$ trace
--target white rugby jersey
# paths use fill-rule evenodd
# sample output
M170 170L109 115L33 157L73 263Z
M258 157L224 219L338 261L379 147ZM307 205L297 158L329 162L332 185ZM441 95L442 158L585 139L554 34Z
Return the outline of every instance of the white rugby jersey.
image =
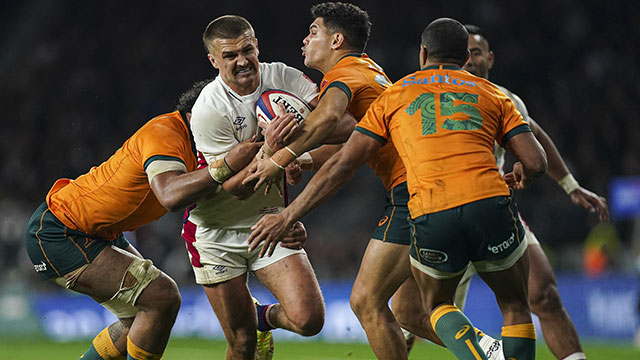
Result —
M227 86L219 75L209 84L204 87L192 109L191 127L197 150L203 154L208 164L225 156L236 144L250 138L258 132L258 128L255 109L255 103L262 92L269 89L280 89L288 91L309 102L319 95L317 85L300 71L281 63L259 63L260 83L256 91L248 95L240 96ZM245 200L237 200L221 188L198 201L195 208L190 212L190 220L200 226L224 229L248 229L258 221L262 214L280 212L285 206L284 199L278 195L277 189L273 189L265 197L264 186Z
M525 122L529 122L529 116L528 111L525 104L520 97L513 93L505 87L495 84L501 90L513 101L516 107L523 117ZM494 149L494 154L500 173L504 175L504 171L503 167L505 162L505 152L507 151L496 142Z

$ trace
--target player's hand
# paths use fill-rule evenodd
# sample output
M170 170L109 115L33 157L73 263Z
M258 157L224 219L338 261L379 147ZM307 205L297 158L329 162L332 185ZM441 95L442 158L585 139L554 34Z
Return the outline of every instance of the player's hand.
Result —
M303 171L297 160L295 160L285 168L285 175L287 183L292 186L298 184L302 179L302 177Z
M569 194L573 203L573 204L581 206L585 208L592 213L597 212L601 221L609 221L609 212L606 199L580 186Z
M282 114L277 116L267 127L265 131L265 141L268 147L274 152L282 148L287 144L287 140L294 134L298 127L298 125L293 113L285 113L283 107L281 110Z
M508 173L504 175L504 179L507 184L511 189L518 190L526 189L534 181L528 178L524 172L523 166L521 162L515 162L513 166L512 172Z
M252 251L258 247L260 243L264 243L259 255L259 257L263 257L266 254L271 257L277 245L287 234L291 228L291 223L287 222L287 221L282 213L278 214L266 214L251 228L252 232L248 239L249 247L249 251Z
M231 169L236 172L244 168L248 164L252 161L253 157L257 154L263 143L261 142L255 142L256 137L254 135L253 137L234 146L225 157L225 160Z
M307 233L305 228L302 222L296 221L287 234L280 243L281 246L284 247L296 250L302 249L303 248L307 238Z
M275 184L281 197L284 195L284 184L282 178L284 173L268 156L264 156L259 159L250 166L247 177L243 180L242 184L245 185L257 179L257 181L254 187L255 192L262 184L266 184L264 195L268 194L273 185Z

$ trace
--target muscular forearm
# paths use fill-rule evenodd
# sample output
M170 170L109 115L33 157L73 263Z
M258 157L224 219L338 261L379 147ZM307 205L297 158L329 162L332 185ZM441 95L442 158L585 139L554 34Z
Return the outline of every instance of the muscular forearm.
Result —
M358 167L358 164L352 164L349 158L343 154L336 154L327 161L306 186L303 192L284 210L282 214L288 222L292 224L335 193L344 183L354 175Z
M152 179L151 186L158 200L168 211L175 211L184 208L194 203L199 199L207 194L219 185L212 178L207 168L191 172L170 171L165 173L159 174Z
M534 120L530 118L529 121L530 126L536 138L542 146L546 154L548 163L547 174L556 181L559 181L570 173L570 172L563 159L549 135Z
M336 153L341 149L343 145L339 144L340 145L324 145L320 147L309 152L312 158L313 169L302 169L305 170L319 170L324 164L326 162Z
M223 189L231 194L238 199L245 199L254 193L254 189L255 181L243 185L242 182L246 177L249 173L249 169L252 164L256 161L255 157L250 163L223 183Z

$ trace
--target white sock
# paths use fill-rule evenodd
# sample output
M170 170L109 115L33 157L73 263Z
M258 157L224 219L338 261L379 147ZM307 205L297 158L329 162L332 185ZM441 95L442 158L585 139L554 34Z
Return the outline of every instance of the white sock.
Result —
M561 360L585 360L587 359L586 355L582 352L578 352L571 354Z
M401 330L403 334L406 341L409 342L415 339L415 335L409 331L401 327Z
M479 344L482 349L486 355L488 360L505 360L502 348L502 342L484 333L478 336Z

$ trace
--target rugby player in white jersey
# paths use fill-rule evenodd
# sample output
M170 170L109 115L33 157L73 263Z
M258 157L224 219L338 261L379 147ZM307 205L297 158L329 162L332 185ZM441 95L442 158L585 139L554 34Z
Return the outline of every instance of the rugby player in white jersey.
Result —
M209 164L218 164L221 172L238 172L229 181L238 180L230 191L218 191L201 200L191 212L189 220L196 225L195 240L189 250L197 283L202 285L221 325L228 343L227 359L253 359L256 347L256 329L265 332L273 328L283 328L305 336L315 335L321 330L324 322L324 303L315 275L304 250L278 247L271 257L258 258L261 249L249 251L248 238L252 227L263 214L278 212L284 208L286 200L275 191L271 191L266 195L253 193L254 184L242 185L247 169L231 169L223 161L225 154L236 144L250 138L258 133L259 129L255 114L255 102L262 92L268 89L280 89L292 92L315 107L318 90L316 85L301 72L282 63L259 63L258 58L258 43L251 24L241 16L227 15L213 20L206 28L203 38L210 63L220 72L215 80L205 87L193 107L191 125L197 150L201 152ZM278 300L278 304L258 307L258 315L247 286L248 272L253 272L257 278ZM344 142L352 131L355 121L350 120L341 122L346 126L342 134L338 126L326 141ZM263 148L264 153L278 149Z
M547 346L558 359L569 360L584 360L587 356L583 353L577 332L561 301L552 268L535 235L522 220L526 232L525 237L528 243L529 261L529 278L528 293L532 312L538 316ZM580 186L570 172L551 138L529 115L527 108L521 98L502 86L497 86L511 98L547 154L548 164L547 174L555 180L571 198L572 202L576 205L582 206L591 212L597 212L601 221L607 221L609 217L606 199ZM471 55L463 69L477 76L488 79L494 60L494 55L485 36L478 26L472 25L465 25L469 34L468 48ZM393 299L392 306L394 314L402 326L408 329L417 329L416 314L421 310L412 308L411 299L418 294L415 282L407 281L398 291ZM489 359L503 359L500 342L486 337L479 340ZM505 150L496 144L494 153L499 169L503 170ZM405 332L405 337L411 339L411 333ZM460 297L457 292L456 299L464 298L465 294ZM456 300L457 305L465 302ZM465 280L470 280L465 273Z

